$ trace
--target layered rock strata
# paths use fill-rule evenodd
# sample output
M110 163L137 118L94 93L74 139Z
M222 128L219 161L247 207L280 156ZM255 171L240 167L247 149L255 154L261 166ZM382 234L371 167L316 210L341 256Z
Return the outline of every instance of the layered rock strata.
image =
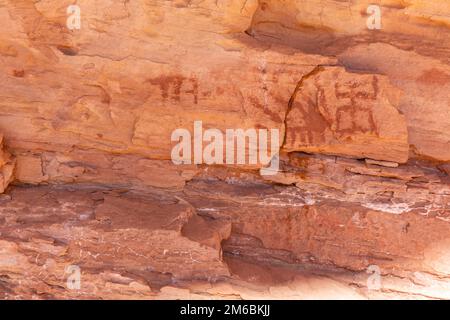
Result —
M105 299L274 298L296 299L309 298L448 298L450 249L450 65L450 7L447 1L396 0L380 1L375 9L370 1L177 0L173 1L78 1L81 28L67 28L69 0L54 1L0 0L0 15L3 25L0 35L0 213L0 299L97 298ZM194 136L195 121L201 121L204 129L279 130L280 168L275 175L261 176L258 165L173 164L173 130L186 129ZM80 287L69 284L76 271L81 277ZM370 24L379 12L380 28Z

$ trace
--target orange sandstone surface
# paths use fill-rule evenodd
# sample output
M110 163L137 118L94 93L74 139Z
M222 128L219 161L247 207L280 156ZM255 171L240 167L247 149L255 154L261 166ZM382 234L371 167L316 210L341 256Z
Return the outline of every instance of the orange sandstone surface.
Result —
M68 29L68 8L74 1L0 0L0 230L0 299L391 299L450 299L450 3L446 0L379 0L380 28L369 27L371 1L305 0L194 0L152 1L78 0L81 26ZM193 132L194 121L201 121L204 129L278 129L279 171L272 175L261 175L260 165L240 165L189 163L178 165L172 162L172 133L181 127ZM74 268L79 271L79 286L70 286Z

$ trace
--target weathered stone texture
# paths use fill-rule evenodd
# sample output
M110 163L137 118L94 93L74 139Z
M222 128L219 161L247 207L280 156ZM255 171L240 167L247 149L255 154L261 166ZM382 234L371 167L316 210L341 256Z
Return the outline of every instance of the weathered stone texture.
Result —
M146 1L76 0L81 10L81 30L68 30L66 9L73 1L0 0L0 278L0 299L98 298L138 299L399 298L450 298L450 94L450 3L446 0L380 0L381 30L367 29L369 1L207 0ZM261 176L257 166L187 164L178 166L171 162L171 133L181 127L193 132L193 121L202 121L204 129L280 129L280 171L272 176ZM67 288L67 266L79 266L83 278L80 291ZM369 291L366 272L371 265L380 268L383 287Z

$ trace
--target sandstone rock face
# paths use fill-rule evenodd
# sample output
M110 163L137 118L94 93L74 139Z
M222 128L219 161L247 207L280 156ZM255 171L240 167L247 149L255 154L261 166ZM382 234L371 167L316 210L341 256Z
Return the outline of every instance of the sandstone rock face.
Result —
M0 135L0 168L1 172L0 179L0 193L3 193L8 186L10 182L14 179L15 159L11 157L11 156L8 152L4 150L3 145L3 136Z
M286 139L284 147L288 151L302 151L314 153L324 153L361 158L369 158L403 163L407 161L409 148L407 134L406 121L397 109L398 91L391 86L386 78L375 75L367 75L353 74L340 67L318 68L301 80L291 101L291 107L286 119Z
M342 53L342 60L345 65L355 68L362 67L389 76L391 83L401 89L404 93L400 100L398 107L401 113L405 116L408 128L408 138L412 155L416 157L448 162L450 158L448 146L450 129L449 112L450 69L448 64L441 61L441 57L432 57L419 55L415 52L406 52L393 46L379 43L376 43L364 46L357 46ZM449 39L443 43L449 43Z
M366 26L373 20L369 19L373 13L369 8L371 1L360 1L349 3L338 1L287 1L265 0L260 2L248 31L256 38L263 41L291 46L304 52L317 53L337 57L339 63L352 70L387 75L392 84L404 92L397 107L405 117L408 128L408 138L411 153L416 157L446 161L450 160L448 150L450 117L449 78L450 73L449 60L450 37L448 30L450 23L448 15L448 2L444 0L432 1L383 1L378 4L380 12L380 29L370 29Z
M78 0L74 11L67 11L73 0L50 1L0 0L0 15L3 25L0 35L0 287L0 299L96 298L100 299L306 299L450 298L450 94L450 4L445 0L370 1L206 0L143 1ZM173 163L174 130L186 129L195 147L195 123L201 122L205 130L279 130L279 140L273 154L280 161L277 173L268 176L259 171L263 164ZM79 9L80 27L71 28L68 19ZM246 152L263 147L249 143L243 146ZM373 288L372 276L378 277L380 286Z

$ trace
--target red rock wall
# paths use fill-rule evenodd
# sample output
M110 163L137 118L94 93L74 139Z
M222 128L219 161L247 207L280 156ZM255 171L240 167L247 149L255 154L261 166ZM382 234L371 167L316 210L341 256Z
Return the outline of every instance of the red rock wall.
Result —
M379 1L381 24L374 29L370 1L175 0L171 1L79 1L81 29L69 29L67 9L72 1L0 1L2 28L0 32L0 131L3 135L0 157L0 218L0 298L206 298L333 298L332 292L352 298L448 298L449 255L450 153L450 6L447 0ZM275 175L261 176L258 165L173 164L171 156L174 130L185 127L193 134L194 121L202 121L203 129L279 129L280 171ZM65 283L67 266L76 265L82 270L83 288L69 291ZM372 291L366 280L372 265L382 274L383 286Z

